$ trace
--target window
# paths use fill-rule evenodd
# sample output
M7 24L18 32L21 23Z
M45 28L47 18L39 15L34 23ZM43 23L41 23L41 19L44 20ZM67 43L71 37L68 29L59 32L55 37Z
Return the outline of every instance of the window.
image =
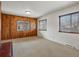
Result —
M42 19L44 20L39 20L39 30L42 31L47 31L47 19Z
M30 22L28 21L19 21L21 20L17 21L17 31L23 31L30 30Z
M75 13L66 14L66 15L59 16L59 31L62 32L77 33L79 33L79 12L75 12Z

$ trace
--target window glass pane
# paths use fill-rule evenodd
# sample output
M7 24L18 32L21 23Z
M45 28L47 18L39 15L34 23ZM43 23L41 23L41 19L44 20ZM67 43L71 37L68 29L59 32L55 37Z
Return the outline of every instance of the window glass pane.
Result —
M76 14L72 14L72 28L73 32L79 32L79 13L74 13Z
M65 15L67 16L61 16L60 19L60 31L69 32L70 32L71 28L70 19L70 15Z
M39 30L42 31L46 31L47 29L47 19L43 19L45 20L40 20L39 23Z
M21 31L30 30L30 22L28 21L17 21L17 31Z

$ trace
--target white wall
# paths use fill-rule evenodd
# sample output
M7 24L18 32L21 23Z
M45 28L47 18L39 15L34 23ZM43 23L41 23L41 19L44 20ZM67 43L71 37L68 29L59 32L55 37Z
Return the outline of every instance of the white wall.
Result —
M51 13L44 16L40 18L39 19L39 20L46 19L47 19L47 31L38 31L38 36L42 36L47 39L53 41L63 44L68 44L75 47L75 48L79 49L79 34L65 33L63 33L59 32L59 16L62 15L74 12L79 11L79 4L75 4L77 5L74 5L70 7L65 8L65 9L54 12Z

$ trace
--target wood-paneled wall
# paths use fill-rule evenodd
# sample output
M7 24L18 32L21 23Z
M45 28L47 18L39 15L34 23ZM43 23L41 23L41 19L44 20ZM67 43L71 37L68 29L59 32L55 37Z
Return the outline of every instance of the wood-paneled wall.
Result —
M10 30L9 32L10 28L10 16L9 16L2 14L2 35L1 33L2 37L2 40L6 39L5 40L10 38Z
M0 3L0 41L1 39L1 1Z
M31 36L37 36L37 19L35 18L30 18L18 16L5 14L2 14L2 40L12 39L17 38L19 38ZM17 22L18 20L29 21L30 22L30 26L32 28L28 31L17 31Z

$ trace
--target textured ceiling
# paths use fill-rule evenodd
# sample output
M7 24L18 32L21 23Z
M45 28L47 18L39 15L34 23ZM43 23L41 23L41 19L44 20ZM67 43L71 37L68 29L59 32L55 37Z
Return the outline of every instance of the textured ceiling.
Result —
M2 4L2 12L4 13L16 15L23 16L24 16L28 17L26 16L31 17L36 17L36 18L44 15L48 13L49 12L53 11L58 10L71 5L76 3L77 2L67 1L22 1L24 2L20 1L3 1ZM26 14L25 11L31 11L31 14L29 15Z

